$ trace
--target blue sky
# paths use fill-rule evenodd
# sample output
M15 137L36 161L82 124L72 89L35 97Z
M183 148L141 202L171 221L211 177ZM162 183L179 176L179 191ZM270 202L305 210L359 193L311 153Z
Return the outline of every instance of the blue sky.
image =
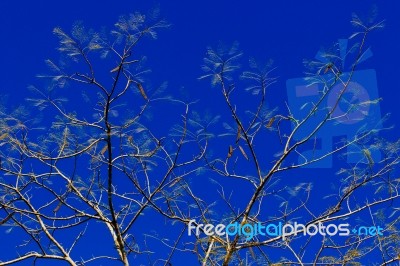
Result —
M56 25L68 30L75 21L81 20L89 27L98 28L103 26L111 28L119 16L137 10L146 11L159 4L162 16L172 24L171 28L160 33L159 41L149 43L148 51L149 63L160 80L168 80L171 85L177 87L184 86L192 91L201 90L203 85L196 82L196 78L201 74L200 67L207 46L214 46L220 41L229 44L238 40L241 50L248 56L252 56L260 60L274 59L280 81L283 85L286 79L302 76L304 69L301 61L306 58L312 58L321 46L328 46L339 38L346 38L353 32L349 22L353 12L367 15L372 5L377 4L380 19L386 19L386 27L383 31L373 34L370 41L373 46L374 57L367 63L378 71L380 93L397 91L400 82L394 79L400 68L398 63L400 55L396 52L400 29L397 14L399 3L393 0L377 3L373 1L330 1L329 2L311 1L254 1L250 4L239 1L203 1L199 2L179 1L149 2L137 1L120 1L116 4L93 1L72 1L59 3L47 1L3 1L0 5L0 31L2 35L2 72L3 80L0 89L5 92L19 91L24 92L27 86L35 82L34 76L46 70L44 59L57 57L56 47L57 41L51 32ZM387 102L384 106L393 106L391 102ZM391 101L389 96L384 101Z
M253 57L260 61L272 59L276 67L275 74L280 79L269 91L269 105L282 107L287 98L286 87L286 80L304 76L303 59L312 59L320 48L329 46L339 39L349 37L353 31L350 21L352 12L367 17L372 7L376 5L378 12L377 20L386 20L384 29L373 33L368 41L373 53L372 57L359 66L363 69L372 69L376 71L378 94L384 99L380 106L382 114L392 113L388 124L398 125L400 121L400 110L397 105L400 94L400 54L399 50L400 32L400 2L395 0L383 1L357 1L353 0L319 1L213 1L207 0L194 2L188 1L120 1L116 3L95 1L79 1L73 0L60 2L52 1L1 1L0 6L0 49L2 53L0 61L0 95L8 95L6 106L18 106L29 94L27 87L32 84L41 84L34 76L47 71L44 60L48 58L58 58L57 39L52 33L54 27L59 26L68 32L74 22L83 21L86 26L98 29L102 27L111 28L120 15L128 14L135 11L145 12L156 6L160 6L161 16L171 23L171 27L160 32L157 41L148 42L139 51L148 56L147 64L152 70L151 76L154 83L168 82L168 92L172 94L189 94L192 99L201 99L199 106L214 113L224 112L218 99L219 92L212 92L209 83L196 79L202 74L201 67L207 46L216 47L220 41L228 45L236 41L246 58ZM392 139L398 139L398 130L385 134ZM209 97L210 93L215 93L216 97ZM326 174L321 170L317 171L321 174Z

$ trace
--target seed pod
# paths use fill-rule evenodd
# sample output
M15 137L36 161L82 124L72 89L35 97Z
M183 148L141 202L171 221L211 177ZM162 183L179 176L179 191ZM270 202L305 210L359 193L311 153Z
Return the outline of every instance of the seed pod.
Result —
M61 207L63 204L61 201L59 203L53 211L54 213L58 212L58 211Z
M240 139L241 135L241 129L240 125L238 125L236 137L236 142L237 144Z
M145 100L148 100L148 98L146 94L145 93L143 86L139 83L137 83L137 86L142 96Z
M373 166L374 165L374 161L372 157L371 152L367 149L363 149L363 152L367 159L370 166Z
M233 148L230 144L229 148L227 158L230 158L232 156L233 152Z
M239 147L239 148L242 154L245 158L246 160L250 160L249 159L243 148L240 146Z
M104 155L104 154L107 150L108 149L108 145L106 144L102 149L100 152L100 154Z
M117 67L113 68L110 72L110 73L117 72L120 68L122 66L118 65Z
M5 139L8 135L8 133L4 133L0 136L0 140L1 140Z
M266 128L270 128L275 120L275 117L271 117L267 125L266 124Z

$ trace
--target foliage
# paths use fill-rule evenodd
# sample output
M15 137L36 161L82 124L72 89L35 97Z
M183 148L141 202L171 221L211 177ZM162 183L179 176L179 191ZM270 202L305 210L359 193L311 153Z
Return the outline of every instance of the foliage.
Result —
M367 36L383 23L365 25L356 15L351 22L358 28L351 39L358 40L350 51L354 62L349 75L344 76L334 49L324 55L330 63L308 62L310 84L323 84L319 101L307 103L305 117L296 117L288 107L285 111L267 107L268 91L277 79L271 61L262 66L251 58L249 71L238 65L243 55L235 43L231 49L208 49L200 79L211 79L210 92L220 97L229 112L228 116L212 116L194 111L195 103L164 95L165 83L154 89L146 75L150 72L144 68L145 58L137 53L137 47L149 37L155 40L158 30L169 26L154 13L149 15L135 14L120 18L109 33L87 30L82 23L75 24L70 34L59 28L54 29L62 59L59 63L46 59L51 73L38 76L47 80L47 89L30 88L38 96L27 99L39 119L31 119L26 108L19 108L12 112L2 109L0 113L0 225L8 228L7 232L18 237L18 254L0 255L1 266L32 260L57 260L72 265L80 265L119 262L124 265L146 261L150 264L170 265L182 252L194 257L203 265L306 265L359 265L373 256L385 265L399 260L398 207L400 179L395 176L400 142L390 142L381 138L378 129L361 129L353 139L341 143L331 152L316 157L303 154L303 147L313 142L321 127L336 126L335 108L345 100L343 95L349 90L353 74L365 51ZM203 226L198 234L187 235L189 223L194 220L196 225L221 223L260 224L301 222L306 225L347 222L366 217L375 224L384 225L383 235L338 237L324 236L304 236L301 229L285 236L265 237L257 235L249 240L244 236L225 237L206 235ZM343 154L350 145L356 145L363 156L357 164L338 168L334 191L316 205L311 198L320 197L319 187L310 180L299 180L294 178L300 170L335 154ZM195 184L199 178L205 186L217 187L218 201L199 192ZM323 101L336 84L344 85L331 108L323 107ZM236 100L246 93L254 97L251 106ZM383 155L381 160L375 162L371 149L379 149ZM93 233L104 236L103 243L93 243ZM348 111L355 110L358 104L349 104ZM233 184L238 190L228 191L227 187ZM46 120L47 113L53 114L54 120ZM358 105L378 103L378 99ZM106 245L108 250L98 249L98 245ZM220 119L223 128L217 128ZM167 126L154 123L172 123Z

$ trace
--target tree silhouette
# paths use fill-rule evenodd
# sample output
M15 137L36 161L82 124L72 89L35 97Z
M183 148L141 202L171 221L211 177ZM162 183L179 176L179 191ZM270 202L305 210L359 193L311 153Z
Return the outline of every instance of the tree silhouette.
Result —
M211 79L210 94L224 102L228 115L202 117L196 110L195 101L184 101L164 93L165 85L155 86L146 76L145 57L140 55L137 48L148 38L156 38L158 30L169 26L155 12L145 16L138 13L120 18L111 32L87 30L81 23L75 24L70 35L56 27L53 32L59 39L60 62L45 60L52 74L38 75L46 80L46 89L31 88L37 97L27 99L33 109L21 107L10 112L4 107L0 114L0 171L0 223L17 243L16 254L0 254L1 265L54 260L71 265L109 263L124 264L174 265L178 256L205 265L358 265L368 263L386 265L399 260L398 207L400 181L396 176L399 142L390 142L379 136L380 128L360 128L353 139L340 142L333 150L323 154L305 153L306 149L316 150L316 135L325 127L335 129L338 119L351 119L350 113L365 106L379 103L378 99L347 104L344 94L351 89L354 74L365 51L367 38L371 31L382 27L382 23L366 25L355 15L352 22L358 29L351 39L355 43L348 57L353 59L351 70L345 74L335 51L323 54L329 63L309 62L309 84L320 84L319 100L305 104L302 118L287 106L283 109L266 107L269 91L276 80L271 62L264 67L250 59L250 70L242 70L238 63L242 55L234 44L232 48L207 49L201 79ZM349 146L359 147L359 163L339 165L332 193L317 201L326 186L297 178L299 171L336 154L345 154ZM359 217L368 219L374 233L341 236L325 234L305 234L307 226L319 226L332 223L360 223ZM274 236L253 234L254 226L304 224ZM206 224L222 224L243 227L243 231L232 236L212 234ZM198 192L198 178L204 187L217 186L218 200ZM324 106L327 98L337 84L342 86L332 105ZM376 160L371 153L373 149L381 151L382 159ZM242 95L251 93L251 105L241 100ZM346 111L338 117L335 112L339 105ZM225 190L233 185L232 194ZM104 241L98 243L99 234Z

